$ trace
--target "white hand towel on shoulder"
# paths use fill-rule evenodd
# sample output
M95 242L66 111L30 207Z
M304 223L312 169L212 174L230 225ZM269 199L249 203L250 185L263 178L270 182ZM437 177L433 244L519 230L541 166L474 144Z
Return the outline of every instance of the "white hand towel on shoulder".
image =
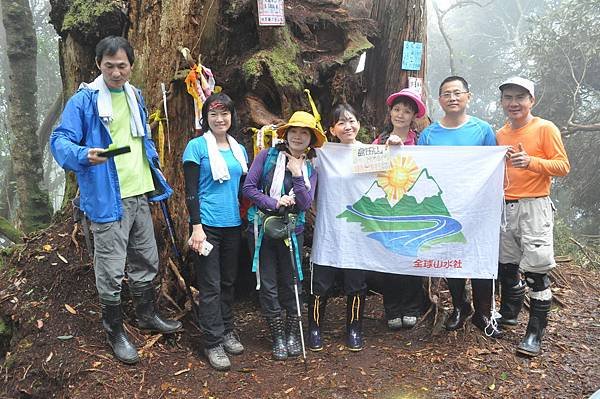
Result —
M104 124L108 129L113 118L112 101L110 91L105 82L102 75L99 75L92 83L81 83L79 88L86 88L98 91L98 97L97 104L99 116ZM136 89L128 82L126 82L123 87L127 100L130 111L130 121L131 133L133 137L143 137L145 132L140 113L138 103L138 99L134 91Z
M208 155L212 173L213 180L221 182L231 179L227 165L222 155L219 150L216 140L212 132L208 131L203 134L207 144ZM227 134L227 140L235 158L241 165L243 174L247 174L248 168L244 154L238 142L231 136Z

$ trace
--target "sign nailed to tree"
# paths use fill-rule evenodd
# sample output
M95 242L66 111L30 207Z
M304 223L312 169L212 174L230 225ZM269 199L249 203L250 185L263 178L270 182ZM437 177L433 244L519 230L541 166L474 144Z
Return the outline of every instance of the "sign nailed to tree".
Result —
M423 51L423 43L417 42L404 41L402 61L402 70L414 70L418 71L421 67L421 62Z
M258 12L259 26L285 26L284 4L284 0L257 0L258 8Z

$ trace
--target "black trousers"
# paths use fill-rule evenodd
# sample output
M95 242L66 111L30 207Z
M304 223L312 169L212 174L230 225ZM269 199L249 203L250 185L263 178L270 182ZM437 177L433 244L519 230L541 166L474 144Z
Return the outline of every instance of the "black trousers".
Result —
M312 284L313 294L320 296L327 296L333 286L337 276L342 275L344 284L343 283L344 295L353 295L365 292L367 287L366 280L366 273L364 270L354 269L345 269L333 267L314 264L313 267Z
M212 227L203 225L203 229L209 242L214 246L209 256L194 256L194 262L197 287L199 291L199 319L200 327L204 333L206 347L211 348L217 346L223 342L223 336L234 329L232 307L234 296L234 285L237 275L241 237L241 227Z
M423 284L423 277L388 273L383 273L383 302L387 321L388 320L404 316L420 316L426 304L426 296Z
M296 266L291 259L290 250L283 240L276 240L265 236L262 241L260 250L259 261L260 282L259 299L262 311L265 317L270 318L281 316L283 310L287 311L287 315L296 315L297 311L293 281L294 274L298 277ZM303 237L303 232L296 235L301 260L302 259ZM298 278L298 289L299 295L302 293L302 286ZM302 301L301 295L299 300Z

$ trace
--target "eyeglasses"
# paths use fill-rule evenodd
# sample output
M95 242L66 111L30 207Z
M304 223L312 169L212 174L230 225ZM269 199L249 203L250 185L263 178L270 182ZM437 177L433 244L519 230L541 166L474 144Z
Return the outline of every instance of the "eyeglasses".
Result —
M469 91L454 91L452 92L444 92L440 94L440 97L444 99L449 99L453 97L459 98L462 94L469 93Z

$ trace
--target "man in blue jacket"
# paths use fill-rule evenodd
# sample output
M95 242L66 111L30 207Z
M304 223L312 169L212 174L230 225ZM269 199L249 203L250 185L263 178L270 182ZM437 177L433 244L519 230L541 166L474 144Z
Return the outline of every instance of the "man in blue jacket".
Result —
M140 92L128 82L134 61L133 49L127 40L121 37L110 36L100 41L96 48L96 63L102 74L90 84L83 83L66 105L59 125L54 131L50 140L51 152L62 168L76 172L80 193L80 206L90 220L94 239L94 261L96 284L102 310L102 321L115 356L124 363L132 364L139 361L138 353L123 328L123 317L121 307L121 287L127 259L128 285L134 301L138 327L162 333L173 333L181 328L181 322L162 318L156 311L153 281L158 271L159 259L148 201L159 201L167 198L173 193L158 167L158 155L149 134L146 111ZM129 147L129 152L114 156L103 154L109 146L113 148Z

